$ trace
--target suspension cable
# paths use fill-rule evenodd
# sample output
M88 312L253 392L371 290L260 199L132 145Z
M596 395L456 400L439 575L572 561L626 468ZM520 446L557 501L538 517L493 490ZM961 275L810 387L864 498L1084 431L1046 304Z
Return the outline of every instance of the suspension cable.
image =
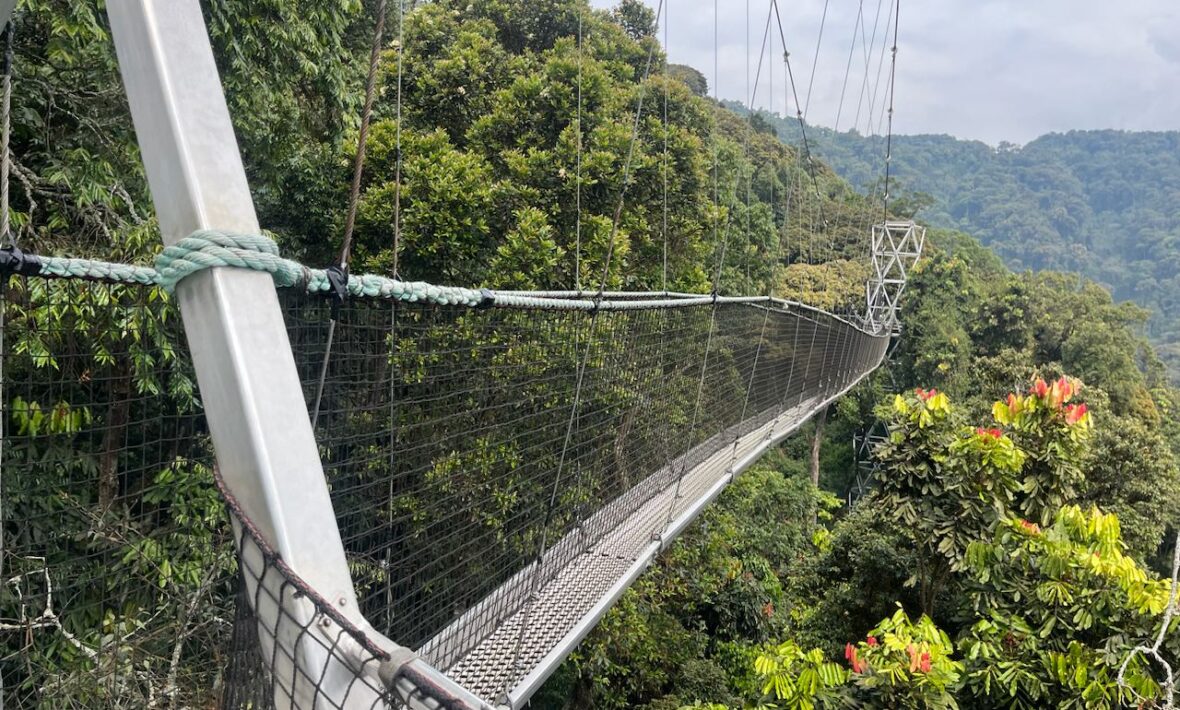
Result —
M815 51L812 64L808 88L803 111L805 118L809 113L809 108L816 74L816 70L823 37L830 0L825 0L821 21L818 33Z
M366 154L367 136L371 119L372 108L383 33L386 17L386 0L380 0L377 12L377 18L367 75L365 94L359 131L357 152L354 161L352 182L349 197L343 242L339 260L339 270L346 274L350 255ZM312 429L317 425L331 356L335 331L338 320L334 311L329 324L324 356L321 366L311 418Z
M834 134L839 132L839 125L842 113L842 108L845 100L846 92L854 51L856 47L857 33L862 21L864 0L859 0L857 18L854 24L853 30L844 77L842 83L841 92L833 130Z
M576 291L581 291L581 241L582 219L582 166L583 148L582 141L583 125L582 120L583 96L583 9L579 4L576 45L577 63L576 114L576 137L575 200L575 246L574 287Z
M395 151L396 155L395 171L394 218L394 229L392 278L400 278L399 263L401 232L401 201L403 160L402 145L403 77L403 64L405 48L404 39L405 0L398 0L398 27L397 54Z
M889 192L891 172L891 158L892 127L894 111L895 84L896 72L896 63L898 48L898 36L900 0L896 0L896 9L894 13L894 33L891 53L892 55L888 90L889 94L887 131L886 140L885 171L883 197L883 219L887 221L889 217Z

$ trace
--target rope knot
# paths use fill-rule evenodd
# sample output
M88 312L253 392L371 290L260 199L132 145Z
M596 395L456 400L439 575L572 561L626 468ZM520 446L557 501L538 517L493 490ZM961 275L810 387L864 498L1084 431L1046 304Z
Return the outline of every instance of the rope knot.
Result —
M214 230L201 230L164 249L156 258L155 263L159 284L165 291L172 293L180 281L205 269L222 266L227 266L262 271L272 274L278 286L294 286L304 279L303 268L291 268L295 263L281 258L277 245L268 237L257 234L243 234Z

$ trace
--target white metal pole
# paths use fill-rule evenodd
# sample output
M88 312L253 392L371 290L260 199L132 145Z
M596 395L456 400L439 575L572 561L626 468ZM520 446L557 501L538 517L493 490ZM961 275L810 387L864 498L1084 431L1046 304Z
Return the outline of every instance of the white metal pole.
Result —
M219 267L185 278L176 292L221 473L243 509L289 566L379 644L404 652L371 629L360 614L276 291L269 274ZM163 240L169 245L202 228L258 234L259 226L198 0L108 0L107 5L121 71ZM327 646L310 643L298 633L312 621L313 607L303 599L285 610L294 617L277 626L277 610L255 609L261 623L277 634L293 659L264 647L264 656L288 667L271 669L276 676L303 680L289 683L292 698L276 685L276 707L320 707L372 707L376 701L356 680L357 671L333 660L326 648L361 659L363 652L317 622L309 629L330 638ZM404 670L461 700L454 707L477 705L478 701L418 660ZM420 700L414 706L432 707L438 704ZM297 663L303 672L295 674L289 664Z

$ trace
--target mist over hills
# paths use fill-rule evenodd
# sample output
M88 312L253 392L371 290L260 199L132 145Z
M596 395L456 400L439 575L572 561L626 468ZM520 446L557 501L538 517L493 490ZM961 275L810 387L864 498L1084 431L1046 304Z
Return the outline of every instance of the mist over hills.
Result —
M1175 377L1180 373L1180 132L1132 132L1112 130L1088 130L1044 135L1022 146L1002 142L998 147L945 135L893 135L891 192L898 209L916 211L919 219L929 225L958 229L972 234L996 252L1011 269L1075 271L1109 288L1116 300L1131 300L1151 311L1145 330ZM812 153L860 189L881 191L885 138L808 126L807 135ZM760 112L752 120L758 129L775 132L786 142L798 143L801 139L798 121ZM729 105L742 114L745 107Z

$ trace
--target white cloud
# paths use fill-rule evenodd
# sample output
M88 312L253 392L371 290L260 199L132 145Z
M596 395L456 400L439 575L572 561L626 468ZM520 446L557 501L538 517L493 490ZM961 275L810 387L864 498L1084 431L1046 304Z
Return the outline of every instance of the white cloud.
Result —
M1045 132L1087 128L1142 130L1180 130L1180 14L1171 0L909 0L901 5L894 130L903 133L945 133L997 143L1002 140L1025 142ZM841 128L849 127L860 102L859 130L868 128L870 99L874 128L882 116L888 61L878 70L890 0L829 0L818 62L813 61L825 0L779 0L799 100L805 102L813 64L816 69L808 120L832 126L839 110ZM740 100L748 96L747 72L754 76L769 4L767 0L667 0L669 60L698 67L714 84L714 56L721 97ZM765 60L756 103L767 107L773 90L775 111L784 112L785 82L776 22L771 24L772 49ZM877 29L866 83L863 42L857 40L842 108L839 100L859 6L863 8L864 41ZM596 7L611 7L613 0L591 0ZM714 24L714 4L721 10ZM653 9L659 0L644 0Z

